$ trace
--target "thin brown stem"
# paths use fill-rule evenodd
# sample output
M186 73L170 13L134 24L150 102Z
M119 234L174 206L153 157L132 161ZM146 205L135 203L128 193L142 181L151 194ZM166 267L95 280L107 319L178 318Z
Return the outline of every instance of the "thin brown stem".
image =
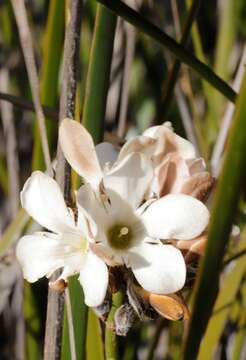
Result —
M34 105L32 101L29 101L22 98L21 97L12 95L8 93L2 92L0 90L0 100L3 102L7 102L15 106L24 110L36 111L35 110ZM55 109L45 106L42 105L42 108L45 115L46 116L52 119L57 120L58 120L58 111Z
M74 118L75 114L75 104L79 51L82 9L82 2L79 0L70 0L68 3L68 21L65 33L64 56L64 62L62 78L62 85L60 103L59 119L60 123L66 117ZM45 342L44 360L53 360L60 359L61 351L62 327L63 323L64 303L64 294L57 293L55 290L49 289L47 313L46 325ZM70 179L71 171L62 153L60 146L58 144L57 153L57 158L56 179L63 191L64 196L67 203L71 203L70 188Z
M28 22L26 10L24 0L11 0L11 1L15 16L19 33L20 39L25 61L29 80L33 99L35 110L37 117L39 125L42 145L46 167L49 168L51 163L47 134L46 130L45 119L40 100L39 91L39 82L37 70L35 62L33 45L31 33Z

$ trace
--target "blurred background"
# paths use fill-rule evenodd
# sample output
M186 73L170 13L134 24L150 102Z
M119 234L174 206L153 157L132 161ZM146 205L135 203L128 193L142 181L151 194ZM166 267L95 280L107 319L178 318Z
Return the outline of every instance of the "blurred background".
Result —
M34 360L42 358L47 298L47 282L43 280L31 285L23 281L21 271L15 259L14 252L15 243L23 233L32 232L38 228L20 207L19 193L25 181L34 169L46 170L42 149L40 133L33 105L33 99L11 0L0 0L0 233L0 359L27 359ZM197 153L205 159L210 170L214 176L218 176L233 112L233 105L199 75L185 65L175 70L173 66L175 58L169 51L118 17L115 36L104 127L104 139L120 146L126 139L138 134L151 125L169 121L177 133L189 139L196 147ZM126 2L178 42L182 41L184 46L238 92L241 83L246 59L246 2L242 0L197 1L185 0L129 0ZM29 0L25 2L38 71L40 96L46 118L49 146L52 161L56 156L61 70L63 63L64 38L67 16L65 0ZM246 314L245 259L243 255L235 260L240 266L232 277L229 266L223 275L227 282L223 283L220 301L210 322L198 359L246 359ZM137 323L126 338L120 339L120 359L157 359L181 359L181 346L184 329L184 322L172 322L159 318L153 322ZM76 118L80 119L83 109L83 105L97 5L96 1L88 0L83 3L79 61L77 67ZM87 359L97 359L92 339L99 326L96 317L89 312L87 328L92 337L86 336ZM237 233L227 248L227 259L246 248L245 240ZM243 199L233 222L243 228L246 215ZM196 9L193 15L189 10L193 2ZM189 22L191 15L193 27Z

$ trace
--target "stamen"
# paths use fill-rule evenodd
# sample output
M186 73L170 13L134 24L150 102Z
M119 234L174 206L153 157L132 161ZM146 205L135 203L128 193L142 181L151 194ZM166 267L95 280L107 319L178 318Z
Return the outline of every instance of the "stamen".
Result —
M120 232L119 237L124 236L128 234L129 230L127 227L124 227L120 229Z
M134 241L132 229L128 227L123 224L116 224L109 228L107 234L107 238L108 242L112 248L119 250L125 250L132 246Z

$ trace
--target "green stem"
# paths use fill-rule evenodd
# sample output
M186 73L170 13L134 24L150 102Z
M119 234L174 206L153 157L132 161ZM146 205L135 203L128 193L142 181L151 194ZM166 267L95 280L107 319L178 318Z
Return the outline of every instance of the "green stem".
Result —
M110 311L107 319L105 335L105 346L106 360L117 360L119 359L118 348L118 341L117 336L113 330L112 329L112 328L114 324L114 317L116 310L120 307L122 303L124 298L124 294L122 290L118 290L117 292L112 295L112 303Z
M218 287L218 282L224 254L231 230L232 223L234 218L246 173L245 163L246 141L245 115L246 109L246 73L245 73L237 102L232 125L231 133L228 142L227 153L221 175L219 179L214 204L212 211L208 237L208 241L204 257L202 261L195 289L194 304L188 332L184 348L184 353L183 360L189 360L196 359L201 339L206 328L216 298Z
M103 6L98 5L96 14L95 27L94 31L88 72L85 93L85 98L82 118L84 126L88 129L92 136L96 144L101 141L103 137L104 127L104 121L106 106L107 96L109 85L111 64L114 40L117 16Z
M187 50L179 44L164 32L147 20L144 17L134 10L120 1L106 0L96 0L109 8L144 33L166 48L170 51L181 61L190 67L211 84L229 100L235 102L237 93L236 95L235 91L231 87L212 71L208 66L204 64L200 61Z

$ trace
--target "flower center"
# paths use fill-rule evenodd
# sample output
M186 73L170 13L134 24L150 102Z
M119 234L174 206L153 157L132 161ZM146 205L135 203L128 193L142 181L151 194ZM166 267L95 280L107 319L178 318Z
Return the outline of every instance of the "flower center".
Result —
M133 242L133 238L132 229L122 224L115 224L108 230L107 235L108 242L111 247L116 249L119 250L123 250L127 249L132 246Z

